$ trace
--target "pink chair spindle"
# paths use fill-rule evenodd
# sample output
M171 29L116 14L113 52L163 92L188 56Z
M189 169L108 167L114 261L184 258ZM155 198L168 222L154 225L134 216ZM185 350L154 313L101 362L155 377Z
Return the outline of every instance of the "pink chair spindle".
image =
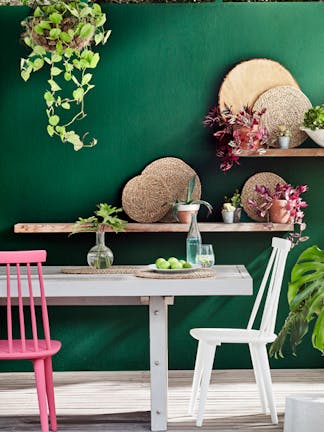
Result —
M10 278L10 264L7 264L6 267L7 287L7 329L8 345L8 349L9 353L13 353L13 345L12 324L12 318L11 299Z
M21 283L20 264L18 263L16 264L17 284L18 298L19 316L20 336L21 340L22 350L24 352L26 352L26 339L25 332L24 311L23 300L22 296Z
M47 349L51 349L50 331L49 326L49 321L47 307L45 293L44 289L44 285L41 262L37 264L38 270L39 282L41 298L41 302L42 314L43 322L44 334L46 343L46 347Z
M35 352L39 350L38 340L37 327L37 323L35 311L35 307L33 294L32 281L31 274L30 263L27 263L27 270L28 286L29 290L30 308L31 319L32 331Z

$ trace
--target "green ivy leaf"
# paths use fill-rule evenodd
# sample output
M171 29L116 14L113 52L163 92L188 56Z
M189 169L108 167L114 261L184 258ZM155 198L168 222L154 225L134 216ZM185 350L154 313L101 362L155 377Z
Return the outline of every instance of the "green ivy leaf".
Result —
M88 38L92 34L94 30L94 26L92 24L88 23L87 23L83 25L80 31L80 37L83 38Z
M92 58L89 66L91 68L96 68L97 65L100 59L99 53L95 53Z
M33 63L33 67L34 71L36 71L42 68L44 64L44 60L41 58L36 58Z
M51 57L51 59L53 63L60 62L62 60L62 56L56 53L53 53Z
M32 42L31 44L31 38L27 36L24 38L24 44L25 42L26 46L31 47Z
M96 21L96 26L99 27L104 25L106 21L106 16L107 15L103 14L97 18Z
M41 11L40 7L36 7L36 10L35 8L33 16L37 18L41 16L42 15L42 11Z
M38 24L38 26L37 24L34 28L34 31L39 35L43 35L44 33L44 31L42 27Z
M54 133L54 129L53 126L49 125L47 127L47 131L50 136L53 137Z
M48 79L48 83L49 83L51 87L51 91L54 92L61 90L61 88L54 80L50 79L49 81Z
M45 48L43 48L43 47L39 45L36 45L33 47L33 51L36 55L43 56L47 53L46 52Z
M83 88L79 87L78 89L74 90L72 94L73 94L73 98L77 101L80 102L82 99L84 95L84 91Z
M21 71L21 75L22 79L26 82L30 78L31 70L31 68L29 71L29 67L28 69L24 70Z
M53 115L49 117L49 124L53 126L56 126L59 122L60 119L59 116L55 115Z
M50 38L54 40L59 38L61 33L61 29L57 28L52 28L49 33Z
M57 12L53 12L55 13L50 14L49 18L52 23L56 24L60 24L63 18L61 14Z
M79 135L72 131L65 133L65 140L68 142L72 143L74 147L75 152L76 151L80 150L83 146L83 144L81 140Z
M70 103L66 102L63 102L61 106L62 106L63 109L69 110L71 106Z
M69 58L73 55L73 51L74 52L72 48L66 48L64 53L65 57Z
M56 76L60 75L63 72L62 69L61 69L57 67L53 66L51 69L51 75Z
M59 40L56 44L56 50L57 54L61 56L61 59L64 51L64 50L62 42Z
M43 29L50 30L52 28L50 22L48 21L43 20L39 22L39 26Z
M87 17L87 16L92 14L92 9L89 7L87 6L83 8L80 13L80 17L83 18Z
M89 73L88 73L83 76L81 84L84 85L88 84L90 82L93 75Z
M64 73L64 78L66 81L70 81L72 77L71 73L67 72Z
M94 11L98 14L101 14L102 11L100 5L96 3L95 2L92 6Z
M47 101L52 101L53 103L55 99L51 92L47 91L46 91L44 95L44 99Z
M100 44L103 40L104 36L103 33L97 33L94 38L95 42L96 45Z
M61 32L60 37L61 40L66 43L70 43L72 40L71 36L67 33L65 32Z

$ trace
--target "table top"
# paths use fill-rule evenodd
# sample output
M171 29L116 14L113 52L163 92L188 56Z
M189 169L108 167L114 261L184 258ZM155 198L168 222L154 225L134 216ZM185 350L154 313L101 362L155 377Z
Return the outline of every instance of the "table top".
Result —
M191 279L148 279L140 278L130 274L66 274L61 271L62 267L56 266L43 266L43 270L45 286L45 290L47 298L56 297L54 298L75 297L81 298L90 297L131 297L154 296L183 296L236 295L251 295L253 291L253 282L251 276L243 265L218 265L213 267L216 271L216 276L211 278ZM3 297L7 294L5 284L0 283L0 296ZM12 296L15 296L16 285L12 279ZM2 268L0 274L0 281L5 279L4 269ZM23 282L23 292L27 291L27 286Z

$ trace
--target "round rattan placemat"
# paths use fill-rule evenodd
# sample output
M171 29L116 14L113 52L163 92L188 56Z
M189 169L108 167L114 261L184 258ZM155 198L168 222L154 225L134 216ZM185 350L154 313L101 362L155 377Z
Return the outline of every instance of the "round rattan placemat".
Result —
M277 86L265 92L258 98L253 107L254 110L259 111L266 107L266 111L262 118L262 123L268 130L270 134L270 143L277 147L278 127L282 125L286 126L290 130L292 134L290 142L290 147L296 147L302 144L307 139L307 134L300 130L304 118L304 114L312 105L306 95L299 89L289 86Z
M165 158L157 159L150 164L142 171L142 175L154 174L159 175L164 179L169 186L172 192L172 200L179 199L185 199L189 180L194 176L196 176L196 181L194 190L192 196L193 200L199 200L201 197L201 182L196 172L187 164L182 159L171 157L167 157ZM159 220L162 222L170 222L174 221L171 209Z
M226 105L231 108L236 114L245 105L253 106L258 97L263 93L271 88L278 86L291 86L299 89L298 84L290 72L279 63L270 59L256 58L238 64L226 75L220 88L218 97L220 110L224 110Z
M65 274L133 274L139 270L139 266L112 266L108 268L104 269L96 269L89 267L85 266L83 267L71 267L63 268L62 267L61 272ZM145 266L142 267L145 268Z
M257 215L256 209L249 205L248 200L250 199L255 200L258 204L262 204L263 200L261 196L255 191L255 186L258 185L262 186L263 185L273 191L277 183L282 184L287 182L279 176L274 173L270 172L260 172L250 177L245 183L243 187L241 195L242 199L242 203L244 210L250 218L256 221L263 222L267 221L267 217L263 218Z
M215 277L216 275L216 271L214 270L198 269L198 270L188 273L176 273L172 274L168 273L167 274L154 272L154 271L145 270L141 270L137 272L136 272L135 276L137 277L155 279L189 279L204 278L208 278Z
M165 205L164 204L173 200L173 193L171 187L167 183L165 179L158 174L148 174L134 177L125 186L122 193L122 206L127 215L136 222L143 223L151 223L159 221L169 210L169 206Z

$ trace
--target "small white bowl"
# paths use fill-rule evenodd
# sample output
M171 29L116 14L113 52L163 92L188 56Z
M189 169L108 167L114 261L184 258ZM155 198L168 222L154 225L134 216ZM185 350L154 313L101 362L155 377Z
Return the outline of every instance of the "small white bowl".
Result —
M312 130L308 128L301 127L300 130L304 131L315 143L322 147L324 147L324 129L320 129Z

